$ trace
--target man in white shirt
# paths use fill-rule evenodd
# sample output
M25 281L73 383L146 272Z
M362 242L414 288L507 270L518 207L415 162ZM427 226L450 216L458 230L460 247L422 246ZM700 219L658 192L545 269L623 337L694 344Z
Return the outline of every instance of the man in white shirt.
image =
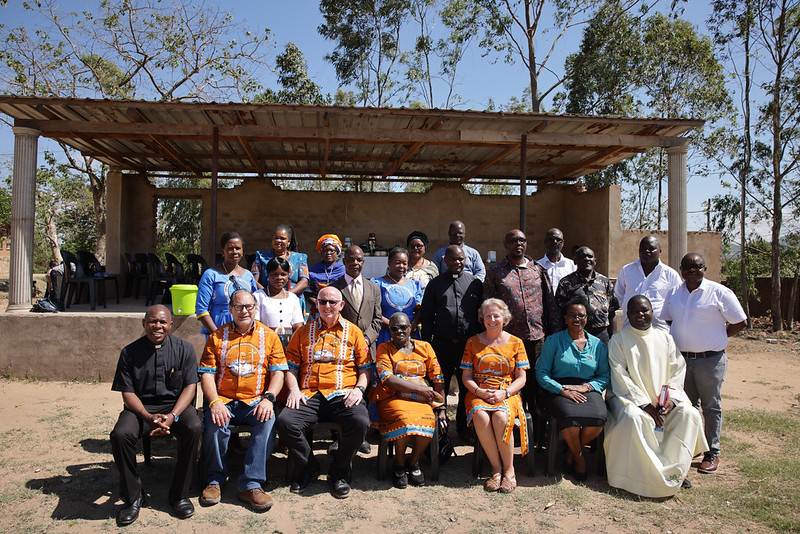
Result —
M661 318L661 311L665 297L671 289L680 285L681 281L680 275L673 269L660 261L661 247L660 241L653 235L641 239L639 246L639 260L624 266L620 271L615 286L615 293L622 309L626 311L628 301L635 295L645 295L651 303L654 316L652 326L668 332L670 327ZM623 325L629 324L628 317L623 315Z
M706 268L704 260L698 253L689 253L683 257L680 267L684 282L667 295L661 314L661 319L670 323L672 335L678 348L686 360L687 368L684 389L695 407L701 406L705 425L705 435L710 447L698 469L700 473L710 474L716 472L719 462L721 426L722 422L721 391L727 367L726 349L728 344L728 337L735 335L745 328L747 316L733 291L718 283L703 278Z
M466 261L464 270L472 274L483 282L486 275L486 269L479 252L475 249L464 244L465 234L465 226L463 222L455 220L450 223L448 231L449 240L449 244L437 250L432 259L433 262L437 267L440 273L446 272L447 268L444 262L444 257L447 250L448 246L453 245L457 245L461 247L465 256Z
M546 233L544 240L544 244L546 252L545 256L536 262L544 267L550 279L553 293L557 290L561 278L575 271L576 267L575 263L561 253L564 243L564 237L562 231L557 228L550 228Z

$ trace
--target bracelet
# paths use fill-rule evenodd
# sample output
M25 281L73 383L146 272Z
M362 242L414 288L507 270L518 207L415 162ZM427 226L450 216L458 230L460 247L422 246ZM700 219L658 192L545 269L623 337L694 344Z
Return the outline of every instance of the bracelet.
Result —
M218 402L222 402L222 400L218 397L209 403L209 409L214 403Z

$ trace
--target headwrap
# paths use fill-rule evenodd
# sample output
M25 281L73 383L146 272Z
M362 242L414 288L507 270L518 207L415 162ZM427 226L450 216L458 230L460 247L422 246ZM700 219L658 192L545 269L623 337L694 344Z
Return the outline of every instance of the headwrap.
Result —
M407 245L414 239L418 239L422 241L425 247L427 248L429 244L428 236L423 232L418 230L414 230L408 235L407 240Z
M333 234L325 234L318 239L316 247L316 250L321 253L323 247L328 245L332 245L336 249L337 255L341 252L342 245L341 241L337 235Z

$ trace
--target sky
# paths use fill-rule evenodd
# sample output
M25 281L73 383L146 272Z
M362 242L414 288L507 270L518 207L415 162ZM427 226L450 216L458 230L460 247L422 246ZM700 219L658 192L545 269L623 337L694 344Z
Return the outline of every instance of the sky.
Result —
M317 33L317 28L322 22L317 0L297 0L289 2L282 0L241 0L230 2L206 0L206 4L221 5L224 10L232 10L234 19L244 21L246 25L254 29L269 28L275 49L273 55L279 53L290 40L303 52L308 63L310 77L327 93L334 93L338 85L333 68L323 57L332 48L332 44ZM456 90L465 102L458 109L485 110L491 98L496 104L504 104L513 96L520 97L527 82L527 74L523 67L507 64L500 58L495 63L481 56L481 51L474 44L459 69L460 74ZM725 192L718 178L693 176L690 166L688 185L688 230L705 230L706 218L703 205L708 198ZM30 17L21 6L23 0L9 0L7 7L0 7L0 24L15 26L28 24ZM581 35L579 30L568 34L560 42L548 64L558 69L562 68L567 55L577 50ZM709 12L707 2L690 0L683 16L704 31ZM11 161L13 157L13 135L9 127L0 124L0 161ZM86 0L63 0L60 5L65 9L80 11L97 4ZM42 138L39 144L40 164L45 150L57 152L52 141ZM265 86L277 86L273 78L265 81Z

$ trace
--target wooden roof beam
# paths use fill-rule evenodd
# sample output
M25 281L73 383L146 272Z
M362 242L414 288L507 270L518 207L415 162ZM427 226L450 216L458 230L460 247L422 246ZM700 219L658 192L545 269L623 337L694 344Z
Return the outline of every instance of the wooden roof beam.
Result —
M382 175L385 178L393 174L402 165L425 144L421 142L418 142L411 145L401 157L397 159L394 163L385 170Z
M590 165L595 163L600 160L618 153L628 148L628 147L621 146L619 147L612 147L598 151L595 155L589 157L567 168L561 170L551 176L541 179L539 183L545 183L562 179L574 172L585 168Z
M327 171L328 164L330 152L330 140L326 138L325 143L324 155L322 161L319 174L321 179L325 179ZM327 113L325 113L325 120L327 120Z
M248 141L240 136L238 140L240 144L246 153L250 161L260 175L264 175L264 170L262 165L250 146ZM221 159L219 156L217 160Z
M202 172L202 169L195 168L195 166L191 165L173 150L168 141L163 141L154 135L149 135L148 137L167 153L177 165L191 172Z
M492 166L499 161L520 148L518 144L515 146L511 146L502 151L474 168L461 179L462 184L466 182L478 175L479 173Z

